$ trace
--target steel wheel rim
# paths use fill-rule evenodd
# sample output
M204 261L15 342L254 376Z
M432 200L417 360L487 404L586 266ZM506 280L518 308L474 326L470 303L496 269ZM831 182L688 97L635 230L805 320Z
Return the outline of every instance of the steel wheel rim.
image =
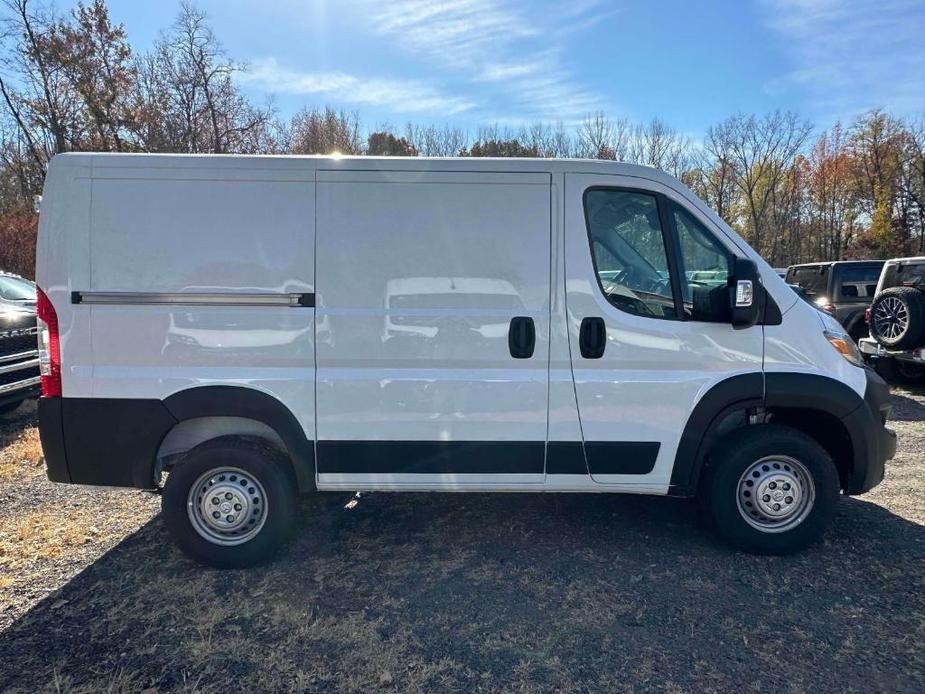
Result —
M220 467L208 471L199 477L190 488L187 501L188 516L193 527L200 536L211 543L224 546L233 546L245 543L258 534L266 521L268 508L265 490L260 482L251 474L239 468L231 467Z
M877 333L888 339L895 339L902 335L907 329L909 320L908 312L904 303L896 297L885 297L878 305L874 313L874 323Z
M815 500L815 486L810 472L799 460L786 456L768 456L757 461L748 467L740 478L736 491L737 507L742 517L752 527L764 533L780 533L790 530L803 522L812 510Z

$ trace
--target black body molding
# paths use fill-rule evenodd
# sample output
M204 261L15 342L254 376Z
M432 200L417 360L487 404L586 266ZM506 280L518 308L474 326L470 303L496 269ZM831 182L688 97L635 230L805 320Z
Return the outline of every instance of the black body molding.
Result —
M163 400L107 398L41 398L39 402L40 433L49 480L58 482L151 489L156 486L155 471L157 453L165 436L178 422L201 417L243 417L264 423L279 435L292 461L300 490L309 491L315 489L314 446L306 437L299 422L286 406L270 395L247 387L225 386L201 386L178 392Z
M315 447L292 412L273 396L245 386L200 386L176 393L164 400L103 398L42 398L39 402L40 436L51 481L153 489L157 453L165 436L178 422L202 417L241 417L261 422L276 432L288 452L301 491L315 490ZM797 408L822 412L841 421L848 446L837 451L849 460L836 460L844 471L843 484L848 494L862 494L883 480L885 462L895 454L896 437L885 425L890 412L889 386L870 369L865 369L867 382L864 398L842 382L825 376L787 372L755 372L733 376L715 385L702 397L690 415L679 440L669 492L681 496L695 496L706 454L727 428L719 426L731 415L744 414L751 408ZM444 442L398 441L319 441L323 472L352 473L542 473L545 444L546 474L616 474L645 475L653 469L660 445L653 442L532 442L522 441Z
M843 382L822 375L792 372L756 372L735 376L718 383L702 397L691 414L680 439L670 484L670 493L679 496L696 496L701 471L709 450L722 434L718 426L731 414L753 408L795 408L820 411L835 417L842 422L850 440L851 460L837 462L844 463L849 470L845 491L850 494L860 494L876 486L883 478L885 461L893 457L896 447L895 434L885 426L890 411L889 388L877 374L865 367L867 381L864 399Z

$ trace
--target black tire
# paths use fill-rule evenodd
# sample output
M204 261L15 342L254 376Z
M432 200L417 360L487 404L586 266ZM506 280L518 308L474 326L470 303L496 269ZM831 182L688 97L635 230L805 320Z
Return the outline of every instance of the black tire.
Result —
M909 385L918 386L925 385L925 365L920 365L902 361L887 357L880 357L875 360L875 369L879 375L883 377L887 382L899 385Z
M162 497L162 512L165 523L177 546L187 555L200 563L220 568L239 568L255 565L268 559L290 537L298 516L298 492L295 478L290 462L278 451L258 440L236 437L221 437L195 447L178 462L168 476ZM232 469L231 473L221 477L221 486L248 482L240 491L245 498L241 522L250 521L252 511L257 522L253 531L242 525L240 533L254 532L253 536L228 534L224 541L241 543L229 545L213 538L220 533L212 529L213 539L206 537L210 530L201 530L196 527L210 527L204 520L194 520L199 506L188 501L192 487L213 470ZM219 481L217 475L215 479L201 482L203 491Z
M761 424L738 429L722 439L711 451L700 488L699 499L703 514L716 531L732 546L756 554L786 554L799 551L819 539L833 517L839 496L840 486L837 471L829 455L816 441L798 430L775 424ZM750 503L746 496L758 487L745 488L751 477L745 475L756 465L766 470L759 473L762 480L773 480L776 474L791 476L797 480L805 471L812 480L815 495L805 494L805 498L814 500L791 518L792 527L782 524L773 530L756 528L752 523L762 523L760 517L748 521L740 507ZM802 471L794 475L793 460L800 464ZM763 459L778 456L777 461ZM757 515L758 508L748 512Z
M11 414L17 410L26 400L20 400L0 405L0 416Z
M871 305L870 333L882 345L888 348L898 350L908 349L920 346L925 342L925 294L914 287L895 287L879 292Z
M864 319L863 311L860 315L856 316L850 321L846 327L846 330L850 337L857 343L861 339L869 336L870 332L869 328Z

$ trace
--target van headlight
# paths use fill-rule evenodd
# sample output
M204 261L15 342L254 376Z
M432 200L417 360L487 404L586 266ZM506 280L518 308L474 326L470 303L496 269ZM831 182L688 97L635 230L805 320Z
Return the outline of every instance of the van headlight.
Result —
M864 365L863 358L857 346L851 337L844 333L824 331L824 335L834 349L838 352L848 361L856 366L862 367Z

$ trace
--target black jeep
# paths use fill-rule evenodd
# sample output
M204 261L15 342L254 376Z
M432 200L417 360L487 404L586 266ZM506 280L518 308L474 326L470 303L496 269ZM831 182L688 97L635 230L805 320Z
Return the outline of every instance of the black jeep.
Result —
M868 330L864 320L865 309L871 304L884 261L832 261L789 266L785 278L787 283L802 290L802 295L821 309L836 318L855 341L867 335Z

